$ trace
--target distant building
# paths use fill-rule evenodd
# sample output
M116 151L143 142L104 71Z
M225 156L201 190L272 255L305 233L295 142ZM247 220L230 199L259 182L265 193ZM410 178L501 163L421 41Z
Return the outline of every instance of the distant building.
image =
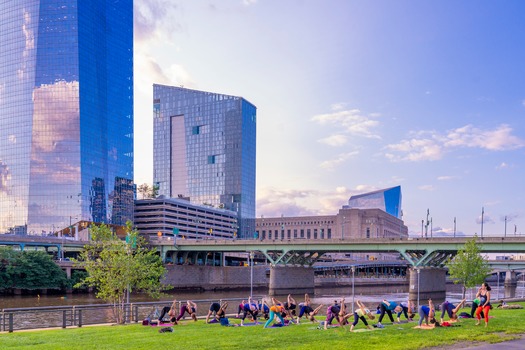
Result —
M344 206L344 208L370 209L377 208L382 210L389 214L398 218L402 218L401 202L402 204L401 186L397 186L390 188L371 192L350 197L348 206Z
M238 228L237 225L237 214L231 211L193 204L183 199L167 198L136 200L134 212L134 225L140 233L154 239L159 236L166 237L193 239L215 238L228 239L236 238Z
M384 238L408 238L408 228L404 225L403 221L379 209L354 209L344 208L334 215L291 217L274 217L270 218L266 217L257 218L256 223L256 228L257 238L264 240L293 240L302 239L315 240L338 239L361 239Z
M239 97L155 84L153 89L154 153L153 157L154 171L154 183L159 185L159 195L171 198L189 198L191 203L222 208L236 212L239 220L238 238L250 237L255 230L256 120L256 107L243 98Z
M56 232L80 220L120 224L131 218L134 197L132 181L133 175L133 1L20 0L1 2L0 11L0 233L41 234L47 232Z

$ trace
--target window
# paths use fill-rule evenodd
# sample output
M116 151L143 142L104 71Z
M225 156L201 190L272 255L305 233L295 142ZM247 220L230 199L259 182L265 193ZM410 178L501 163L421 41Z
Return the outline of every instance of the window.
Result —
M192 133L193 135L197 135L200 134L200 126L193 126L192 129Z
M212 156L208 156L208 160L207 163L210 164L215 164L216 162L216 156L214 155L210 155Z

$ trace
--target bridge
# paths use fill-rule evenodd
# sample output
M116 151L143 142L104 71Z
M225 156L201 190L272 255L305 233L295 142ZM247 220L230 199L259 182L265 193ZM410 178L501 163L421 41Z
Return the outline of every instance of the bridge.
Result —
M326 253L367 253L371 252L388 253L398 253L411 267L409 297L413 299L430 298L437 300L445 300L446 272L442 267L449 258L457 254L471 237L388 239L383 238L362 240L360 239L290 240L218 240L213 239L191 240L158 237L151 240L151 244L157 246L162 258L170 257L176 262L180 257L184 261L206 256L214 252L261 252L271 264L270 279L270 294L286 294L291 291L298 293L313 291L313 264ZM484 237L478 238L479 248L482 253L525 253L525 237ZM503 261L492 267L506 271L507 275L505 285L515 289L517 283L514 270L524 267L521 263Z
M210 239L198 240L174 239L170 237L152 237L149 242L158 248L162 258L178 256L186 258L196 254L214 252L260 252L267 258L271 265L299 265L312 266L324 253L398 253L413 267L442 266L447 259L457 254L458 250L463 249L467 241L473 237L461 238L441 238L375 239L343 239L307 240L220 240ZM479 249L483 253L520 253L525 252L525 237L486 237L482 239L478 238Z

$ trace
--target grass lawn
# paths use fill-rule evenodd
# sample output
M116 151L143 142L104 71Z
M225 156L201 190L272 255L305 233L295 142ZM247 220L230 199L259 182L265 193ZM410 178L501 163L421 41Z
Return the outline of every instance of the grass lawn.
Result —
M348 328L331 328L327 330L317 329L317 325L306 321L299 325L275 328L263 329L262 325L245 327L224 327L217 324L205 324L203 320L196 322L189 320L181 322L172 333L158 333L160 327L143 326L139 324L116 326L95 326L91 327L0 333L0 349L7 349L131 349L203 349L244 348L252 350L259 349L331 349L355 348L360 350L375 349L425 349L435 346L446 346L456 343L488 342L493 343L514 339L525 333L525 309L509 310L494 309L490 312L489 328L485 328L483 323L479 326L475 326L475 319L463 319L454 327L442 327L431 330L413 329L417 322L405 324L392 325L384 319L385 328L372 331L348 332ZM365 328L360 322L355 330ZM234 319L229 319L233 322L239 322Z

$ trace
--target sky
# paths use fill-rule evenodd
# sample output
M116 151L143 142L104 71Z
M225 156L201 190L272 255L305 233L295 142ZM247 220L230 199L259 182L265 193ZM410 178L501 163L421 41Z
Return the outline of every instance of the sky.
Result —
M482 235L504 235L525 234L525 20L525 0L497 0L366 0L135 0L134 52L135 80L135 182L152 184L153 153L152 84L157 83L243 97L257 106L257 217L320 215L334 215L354 195L400 185L403 197L403 219L413 237L422 234L422 220L432 219L432 235Z

